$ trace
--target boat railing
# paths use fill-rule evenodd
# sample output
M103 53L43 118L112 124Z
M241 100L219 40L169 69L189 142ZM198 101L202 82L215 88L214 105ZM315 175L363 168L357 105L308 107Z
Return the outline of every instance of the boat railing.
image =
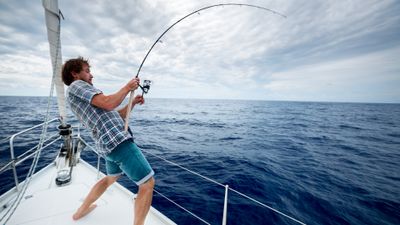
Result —
M10 161L6 163L0 169L0 174L11 168L12 169L15 185L17 191L19 191L19 183L17 169L16 169L18 165L19 165L28 159L34 156L37 152L38 144L25 151L21 154L17 156L15 154L14 142L17 137L21 135L25 134L29 132L45 125L45 124L49 124L59 120L58 118L54 118L54 119L42 123L16 133L11 136L4 139L1 141L5 141L9 139L10 157ZM45 145L43 145L41 149L44 149L51 145L60 139L58 133L53 135L52 135L46 139L43 143L45 143Z
M261 202L237 190L230 187L226 184L223 184L208 177L196 172L176 163L166 159L151 152L144 149L140 149L145 153L157 158L179 168L208 181L208 182L213 183L225 189L224 196L224 203L222 221L222 225L226 225L227 221L227 216L228 212L227 208L228 204L228 196L229 190L245 198L258 205L268 209L298 224L306 225L305 223L298 220L292 217ZM170 202L201 221L206 224L211 224L202 218L179 204L161 193L155 189L154 190L156 193ZM93 152L97 154L98 158L97 165L98 179L100 175L100 160L101 156L97 153L96 149L88 144L81 138L81 141L85 143L87 147L89 147Z
M228 197L229 191L233 192L249 200L258 205L268 209L299 224L306 224L288 215L265 204L241 192L230 187L226 184L223 184L210 178L169 160L155 154L149 151L142 149L145 153L164 161L170 164L208 181L208 182L213 183L225 189L224 196L224 204L222 220L222 224L226 225L227 221L227 216L228 212L227 208L228 204ZM34 146L23 153L15 157L14 146L14 140L19 136L44 125L47 123L52 123L60 120L56 118L37 125L17 133L9 137L10 149L10 153L11 161L7 163L0 168L0 174L11 167L14 177L16 190L19 191L19 185L18 176L16 168L19 165L23 162L36 154L38 145ZM101 157L98 153L95 148L82 139L80 135L79 126L73 126L74 129L78 129L77 135L73 135L81 141L92 151L97 155L97 177L100 178L100 161ZM211 224L202 218L179 204L161 193L157 189L153 190L159 195L199 220L206 224ZM46 143L42 148L42 149L46 148L57 141L61 139L58 134L52 135L43 142Z

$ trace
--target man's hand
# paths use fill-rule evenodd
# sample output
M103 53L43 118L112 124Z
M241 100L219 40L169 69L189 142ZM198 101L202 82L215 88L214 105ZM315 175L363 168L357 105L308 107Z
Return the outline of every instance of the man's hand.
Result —
M127 88L131 91L136 90L139 86L140 80L137 76L137 78L135 78L129 81L126 85Z
M143 96L139 95L138 95L136 96L135 97L133 101L132 106L132 107L136 104L140 104L140 105L144 104L145 101L144 100Z
M136 104L140 104L140 105L144 104L145 101L143 97L144 96L138 95L136 96L135 97L132 102L132 107L131 105L132 109ZM124 119L126 118L126 116L128 105L125 106L125 107L119 110L118 111L121 117Z

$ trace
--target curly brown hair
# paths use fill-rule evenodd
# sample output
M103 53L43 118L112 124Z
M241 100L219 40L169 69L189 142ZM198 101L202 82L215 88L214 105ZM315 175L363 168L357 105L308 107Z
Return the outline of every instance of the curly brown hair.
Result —
M86 65L90 67L88 59L84 59L84 58L80 56L77 58L70 59L64 63L62 70L62 79L65 85L69 86L74 80L74 78L72 74L72 72L78 73L82 71L83 67L83 65Z

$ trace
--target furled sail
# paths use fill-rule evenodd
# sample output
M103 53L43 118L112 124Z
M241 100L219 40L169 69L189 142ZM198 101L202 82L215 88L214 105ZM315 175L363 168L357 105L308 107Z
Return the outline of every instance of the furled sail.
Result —
M47 29L48 38L50 49L50 53L52 64L54 80L54 84L56 89L57 100L59 112L59 114L64 124L66 121L66 109L65 102L64 85L61 78L62 58L61 50L60 31L60 25L61 13L58 7L58 0L42 0L43 7L45 8L45 17Z

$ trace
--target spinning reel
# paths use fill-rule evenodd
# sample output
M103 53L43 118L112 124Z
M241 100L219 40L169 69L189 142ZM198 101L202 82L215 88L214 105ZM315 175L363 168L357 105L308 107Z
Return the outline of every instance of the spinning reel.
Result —
M147 94L150 88L150 86L152 83L152 81L150 80L144 80L143 83L143 85L139 85L139 86L142 90L142 96L145 94Z

